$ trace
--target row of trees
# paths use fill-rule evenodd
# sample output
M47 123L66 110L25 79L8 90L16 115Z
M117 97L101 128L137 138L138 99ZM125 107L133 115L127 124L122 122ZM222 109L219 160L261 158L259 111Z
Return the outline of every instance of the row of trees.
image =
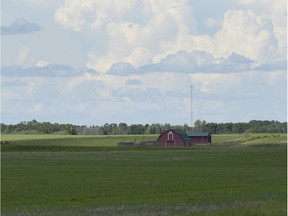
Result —
M129 125L125 123L121 123L117 124L115 123L109 124L107 123L101 126L81 126L69 124L62 124L46 122L39 122L35 120L25 122L21 122L17 124L13 124L7 125L1 122L1 133L19 133L42 134L60 134L83 135L111 135L142 134L159 134L162 132L171 128L177 128L187 132L190 131L207 131L213 134L220 134L243 133L287 133L287 122L282 123L277 121L263 121L253 120L249 122L245 123L208 123L205 121L198 120L194 123L194 127L190 128L187 124L181 125L172 125L167 123L163 124L133 124Z
M34 119L35 120L29 121L23 121L19 123L14 125L12 124L8 125L1 123L1 133L21 133L40 134L54 134L52 133L67 134L76 135L77 133L77 126L70 124L62 124L46 122L39 122Z
M198 120L194 123L194 130L199 131L208 131L213 134L219 134L248 133L286 133L287 131L287 122L283 122L283 123L276 121L264 121L254 120L250 121L247 123L242 122L238 123L206 123L206 121L202 121Z

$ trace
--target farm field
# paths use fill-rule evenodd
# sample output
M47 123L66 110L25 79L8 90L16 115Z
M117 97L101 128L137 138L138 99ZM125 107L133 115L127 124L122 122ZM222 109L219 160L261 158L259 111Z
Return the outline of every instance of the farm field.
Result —
M113 147L117 146L117 142L138 142L150 140L156 140L159 135L93 135L45 135L41 134L37 135L25 134L2 134L0 139L4 142L9 142L14 144L19 147L24 146L56 146L61 147L65 146L90 147ZM230 144L254 144L277 143L287 143L287 134L275 134L220 134L212 135L212 140L213 144L217 145Z
M2 135L1 156L1 215L287 215L287 134L252 134L250 135L214 135L212 139L214 143L210 146L186 148L125 148L115 147L118 141L142 141L144 136L77 136L43 135ZM155 140L157 135L145 136L143 140Z
M117 146L117 143L121 141L126 142L140 142L144 140L156 140L159 135L145 135L143 139L143 135L46 135L38 134L40 135L22 134L2 134L2 141L10 142L20 146L67 146L90 147L97 147L95 146L110 147Z

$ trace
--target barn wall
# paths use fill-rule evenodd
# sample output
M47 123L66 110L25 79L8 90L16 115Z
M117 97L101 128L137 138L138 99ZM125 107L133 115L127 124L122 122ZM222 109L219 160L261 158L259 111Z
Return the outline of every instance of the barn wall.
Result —
M207 144L211 143L211 138L206 136L193 136L195 137L190 137L190 141L191 139L192 144Z
M161 134L157 141L157 146L168 147L172 147L176 146L178 147L182 147L186 146L185 143L179 134L173 131L172 130L173 134L173 140L169 140L168 137L168 135L170 131L171 130L167 131Z
M166 142L168 134L168 132L164 132L166 133L162 133L158 139L157 142L157 146L160 146L165 147L166 146Z

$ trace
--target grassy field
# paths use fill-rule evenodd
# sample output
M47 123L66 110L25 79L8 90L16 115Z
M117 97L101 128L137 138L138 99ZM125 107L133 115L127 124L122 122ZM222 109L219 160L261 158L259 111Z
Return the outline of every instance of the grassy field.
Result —
M159 135L106 135L90 135L92 136L84 135L79 135L75 136L71 135L45 135L41 134L37 135L25 134L2 134L0 139L4 142L8 142L13 144L17 144L17 146L67 146L90 147L100 146L103 147L110 147L117 146L117 142L138 142L150 140L156 140ZM213 144L218 145L229 144L227 145L236 144L249 144L282 143L287 143L287 134L224 134L218 135L212 135L212 140Z
M99 146L106 147L117 146L117 142L140 142L144 140L156 140L159 135L145 135L143 139L143 135L76 135L78 136L72 135L44 135L16 134L2 134L2 141L8 141L15 144L20 145L25 145L34 146L32 145L40 146L38 145L45 146L69 146L88 147L92 147Z
M144 136L87 136L31 135L2 135L2 142L6 141L1 147L1 215L287 215L287 134L254 134L252 135L221 135L213 136L213 144L209 146L171 149L167 148L121 148L115 147L118 141L142 141ZM145 136L144 140L153 140L158 136Z

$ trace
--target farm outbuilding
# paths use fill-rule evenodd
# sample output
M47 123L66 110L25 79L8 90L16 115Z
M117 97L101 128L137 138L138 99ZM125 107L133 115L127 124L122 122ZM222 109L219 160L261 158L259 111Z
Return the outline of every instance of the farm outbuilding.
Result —
M187 133L178 129L170 129L166 131L162 133L161 133L157 140L157 146L164 147L187 147L191 146L195 144L199 144L203 145L212 143L211 142L211 134L208 132L189 132Z
M187 134L190 139L190 140L193 145L196 144L200 144L204 145L211 144L212 139L211 138L211 133L207 132L188 132Z

